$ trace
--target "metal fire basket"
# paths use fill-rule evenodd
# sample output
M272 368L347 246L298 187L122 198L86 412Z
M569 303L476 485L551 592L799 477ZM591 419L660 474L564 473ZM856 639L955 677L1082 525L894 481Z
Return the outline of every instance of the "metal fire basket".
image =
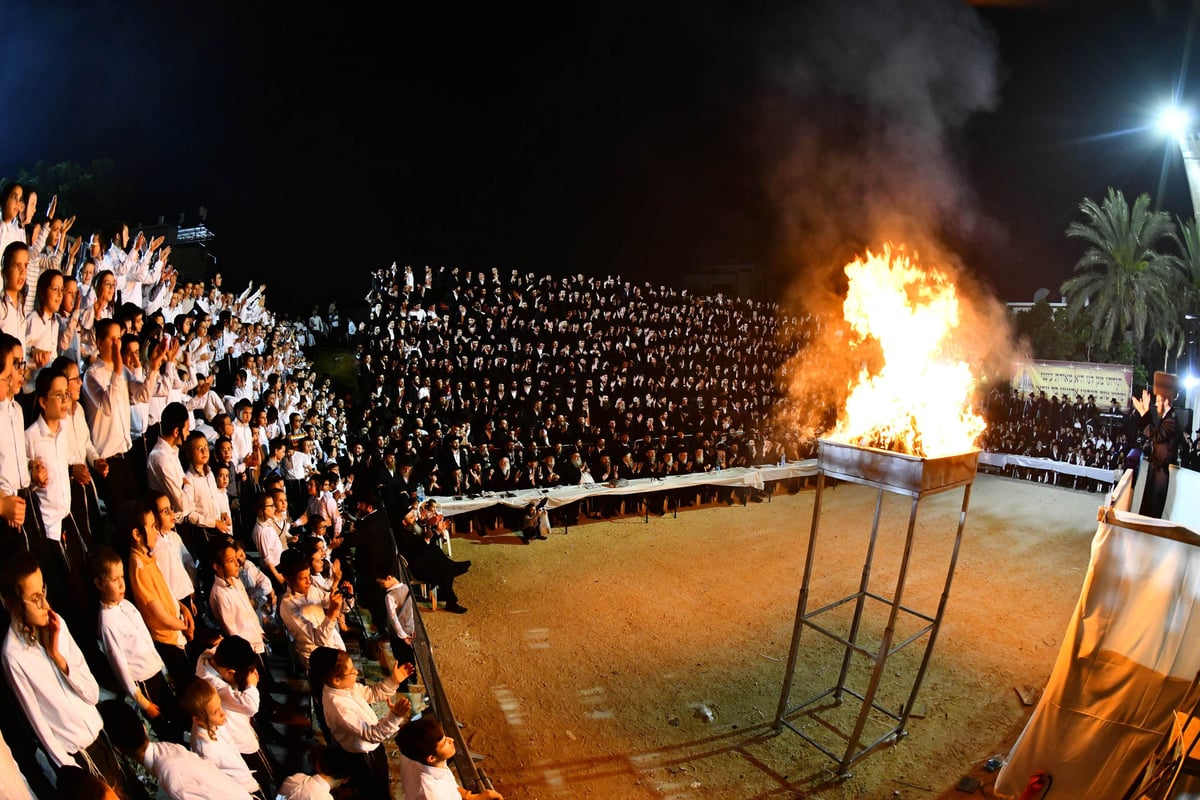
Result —
M786 671L773 727L777 733L788 728L839 764L839 778L850 777L849 767L870 753L907 735L906 727L931 656L946 606L956 564L978 460L978 450L937 458L925 458L821 439L819 443L817 482L810 536ZM870 537L858 591L810 612L808 606L823 493L827 477L878 489ZM919 502L923 497L963 488L962 504L942 594L935 613L931 616L902 604L911 559ZM911 497L911 509L894 592L890 598L870 591L870 580L885 492ZM801 634L806 626L844 646L837 683L795 706L789 706ZM846 748L841 754L818 742L797 724L800 716L842 704L847 695L862 703L851 733L845 736ZM885 707L876 701L890 656L923 639L926 646L906 701L897 709ZM882 606L887 618L877 650L864 645L864 615L870 599L872 609ZM872 666L865 690L858 691L847 685L853 655L865 657ZM848 632L843 636L820 618L853 602ZM890 729L870 741L863 741L869 719L886 719ZM903 613L919 627L902 638L897 635L897 621Z

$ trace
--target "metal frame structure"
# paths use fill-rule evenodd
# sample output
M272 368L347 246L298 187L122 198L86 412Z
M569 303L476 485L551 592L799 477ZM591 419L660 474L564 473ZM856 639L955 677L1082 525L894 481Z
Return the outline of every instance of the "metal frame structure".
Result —
M840 778L850 777L849 767L880 747L907 735L906 726L927 669L946 607L957 560L978 459L978 450L940 458L924 458L824 440L819 441L817 484L809 542L784 681L773 727L777 733L786 727L838 763ZM827 477L878 489L870 537L857 592L808 612L823 493ZM924 497L963 487L963 498L952 551L939 604L932 617L902 604L911 560L919 502ZM912 500L903 552L893 595L889 597L870 591L870 580L885 492L908 496ZM807 626L844 646L837 683L795 706L789 706L802 630ZM839 705L847 694L863 704L843 753L831 751L788 720L828 697ZM898 712L875 703L889 657L929 635L908 699ZM881 603L887 608L887 619L878 650L870 650L859 642L867 599ZM818 617L853 601L853 617L846 636L817 623ZM874 663L866 690L859 692L846 685L853 655L857 654ZM871 742L863 743L861 739L873 710L896 722L892 728ZM902 612L925 623L918 631L896 643L896 622Z

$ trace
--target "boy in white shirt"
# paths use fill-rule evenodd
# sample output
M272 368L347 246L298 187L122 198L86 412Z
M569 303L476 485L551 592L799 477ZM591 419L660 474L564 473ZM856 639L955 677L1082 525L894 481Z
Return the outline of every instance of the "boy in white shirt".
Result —
M220 728L225 725L227 718L216 689L208 681L198 680L193 682L183 694L180 700L181 709L191 718L191 750L216 766L247 792L253 794L259 790L259 786L253 774L228 736L221 736Z
M197 798L217 798L233 800L251 800L251 795L214 765L180 745L166 742L150 742L143 725L131 707L119 700L104 700L99 706L106 734L118 751L141 764L154 777L162 791L172 800L193 800Z
M352 767L352 757L340 748L332 747L318 747L312 755L312 762L316 775L301 773L291 775L280 784L276 800L333 800L332 790L343 784L350 775Z
M92 551L91 562L93 580L100 597L97 633L101 648L121 685L129 696L142 710L160 739L182 743L184 727L180 719L176 697L164 675L164 664L140 613L125 597L125 576L124 565L116 551L101 544Z
M196 561L183 541L176 528L175 514L169 496L165 493L152 491L148 497L156 513L158 528L158 539L153 552L154 557L173 596L195 615L196 609L193 597L195 591Z
M381 565L375 580L385 592L385 599L386 620L392 654L395 661L402 664L414 662L413 638L415 634L415 622L413 610L413 601L409 587L391 573L390 565Z
M427 715L411 722L399 730L396 740L402 755L400 769L405 800L503 800L502 794L488 788L480 792L469 792L459 787L453 774L447 766L447 761L457 753L454 739L445 735L444 730L436 718Z

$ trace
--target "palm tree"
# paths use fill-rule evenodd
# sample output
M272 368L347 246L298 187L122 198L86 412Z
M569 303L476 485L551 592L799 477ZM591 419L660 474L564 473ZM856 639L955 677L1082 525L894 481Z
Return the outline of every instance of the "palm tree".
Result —
M1110 188L1102 205L1086 197L1080 207L1088 221L1071 223L1066 231L1067 237L1083 239L1089 246L1075 266L1076 275L1061 286L1072 318L1088 305L1093 315L1092 344L1099 349L1109 349L1115 340L1129 334L1140 356L1145 344L1151 341L1170 347L1181 340L1181 312L1174 302L1179 282L1175 257L1158 247L1174 234L1174 224L1167 213L1150 209L1150 197L1146 194L1140 194L1131 209L1121 192Z

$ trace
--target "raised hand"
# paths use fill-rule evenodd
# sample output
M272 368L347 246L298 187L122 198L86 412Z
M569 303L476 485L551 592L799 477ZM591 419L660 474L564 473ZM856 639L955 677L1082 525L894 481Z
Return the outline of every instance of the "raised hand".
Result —
M404 697L400 697L394 702L390 699L386 701L389 709L391 713L398 717L402 717L408 715L411 710L411 704L408 699Z
M1132 398L1132 403L1138 414L1143 416L1148 412L1150 401L1150 394L1148 390L1144 390L1140 398L1135 395Z
M402 684L408 678L415 674L415 666L411 663L403 663L405 664L396 663L393 667L391 676L397 684Z

